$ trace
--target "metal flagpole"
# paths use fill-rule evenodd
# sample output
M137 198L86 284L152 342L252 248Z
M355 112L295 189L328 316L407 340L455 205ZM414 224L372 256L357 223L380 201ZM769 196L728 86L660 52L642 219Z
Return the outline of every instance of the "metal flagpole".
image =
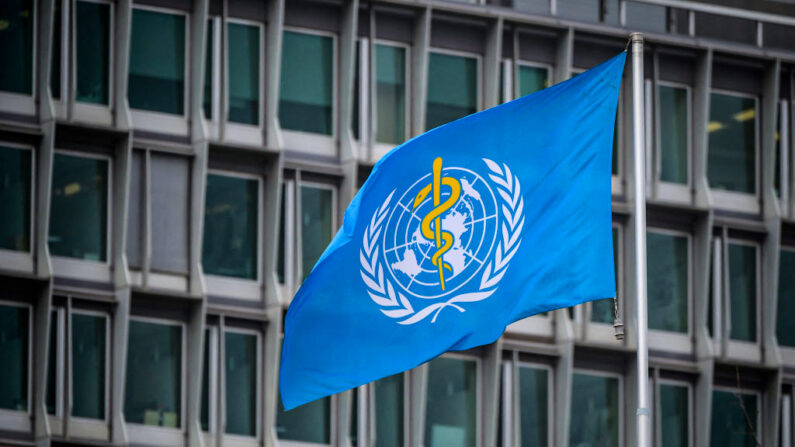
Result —
M638 343L637 350L637 367L638 381L637 385L638 401L636 414L637 426L637 447L651 447L651 419L648 372L647 315L646 216L646 175L644 104L644 85L643 52L644 38L641 33L632 33L630 36L632 55L633 138L634 160L635 249L635 279L637 290L637 314L636 318Z

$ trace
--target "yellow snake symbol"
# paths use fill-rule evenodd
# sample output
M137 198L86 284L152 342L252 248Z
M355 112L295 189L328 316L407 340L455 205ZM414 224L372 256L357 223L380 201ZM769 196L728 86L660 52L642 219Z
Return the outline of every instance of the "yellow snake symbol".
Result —
M434 208L421 220L421 233L426 239L434 241L437 249L431 259L433 264L438 267L441 287L445 291L444 269L452 270L452 266L443 260L443 255L452 248L454 240L453 234L442 229L440 216L457 202L460 196L461 186L458 180L450 177L442 177L442 158L438 157L433 161L432 172L432 182L421 189L414 200L413 209L417 208L425 199L429 193L433 192L433 202ZM441 189L442 185L450 188L450 195L445 201L441 203ZM433 228L430 226L433 221Z

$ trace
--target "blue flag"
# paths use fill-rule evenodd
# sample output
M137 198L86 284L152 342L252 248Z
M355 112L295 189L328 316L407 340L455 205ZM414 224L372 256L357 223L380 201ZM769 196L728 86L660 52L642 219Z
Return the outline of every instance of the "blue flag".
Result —
M287 312L280 375L281 397L286 409L416 367L449 350L463 350L496 341L510 323L538 313L615 296L611 219L611 168L613 133L625 52L572 79L536 93L438 127L399 146L380 160L346 211L343 225L295 296Z

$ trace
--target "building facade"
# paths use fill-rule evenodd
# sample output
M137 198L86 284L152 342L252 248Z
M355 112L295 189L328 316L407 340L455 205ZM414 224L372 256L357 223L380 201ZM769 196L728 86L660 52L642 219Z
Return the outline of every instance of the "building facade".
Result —
M695 2L679 0L479 0L473 3L438 0L4 0L0 4L0 200L0 444L355 446L634 446L635 352L633 253L631 88L625 81L617 117L612 184L617 300L598 301L518 321L495 344L444 356L413 370L284 413L279 400L277 377L284 315L292 296L340 224L344 209L379 158L395 145L440 124L560 82L624 50L629 31L645 31L648 215L649 377L652 393L655 446L793 446L795 365L795 291L795 186L793 142L795 83L795 3L771 1ZM616 315L626 323L626 339L617 342L612 327Z

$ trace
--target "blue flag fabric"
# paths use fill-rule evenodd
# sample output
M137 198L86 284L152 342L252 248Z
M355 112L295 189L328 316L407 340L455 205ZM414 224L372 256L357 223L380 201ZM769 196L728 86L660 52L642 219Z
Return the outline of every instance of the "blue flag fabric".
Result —
M626 53L621 54L572 79L536 93L440 126L399 146L380 160L346 211L341 228L295 296L287 312L280 375L281 397L286 409L416 367L449 350L463 350L496 341L509 323L539 313L615 296L611 219L611 164L614 121Z

